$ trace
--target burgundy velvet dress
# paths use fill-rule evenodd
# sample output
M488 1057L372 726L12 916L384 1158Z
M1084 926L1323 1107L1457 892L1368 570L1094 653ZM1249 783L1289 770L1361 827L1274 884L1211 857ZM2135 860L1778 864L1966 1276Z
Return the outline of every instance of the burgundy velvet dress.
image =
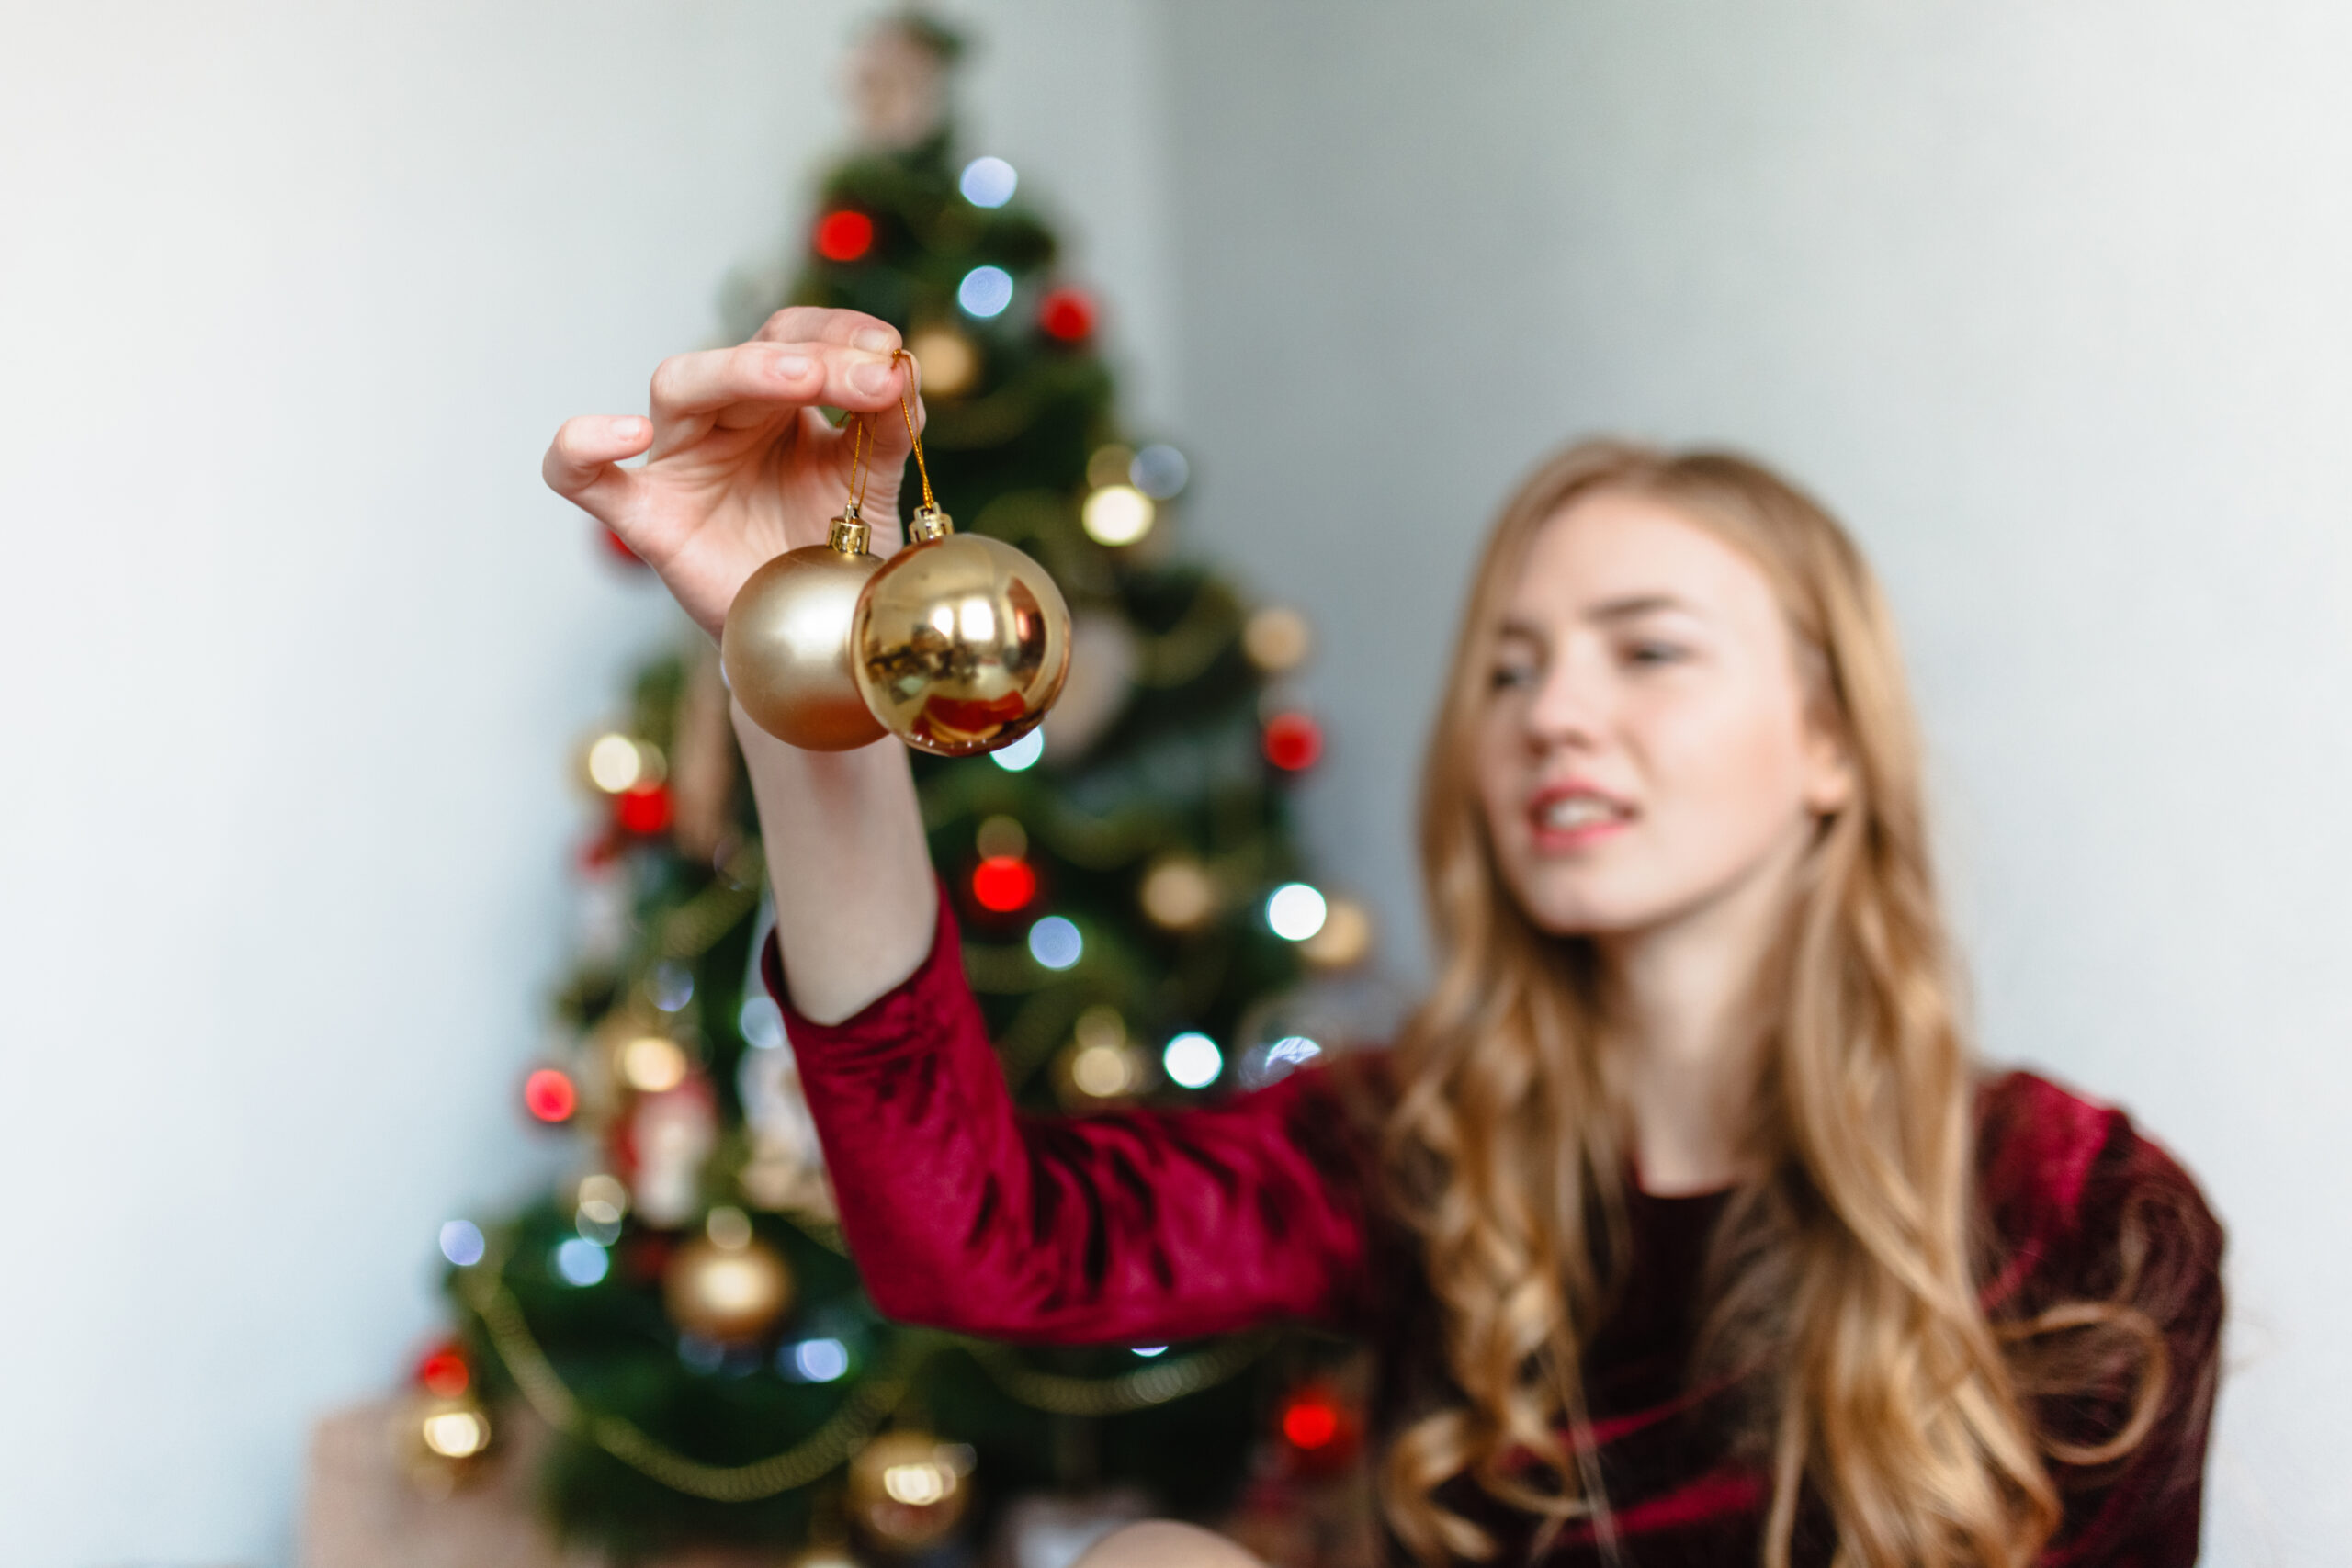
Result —
M786 1017L850 1243L877 1308L899 1320L1028 1343L1158 1344L1298 1319L1367 1336L1381 1353L1383 1397L1375 1426L1443 1378L1434 1310L1408 1242L1377 1206L1362 1144L1327 1072L1310 1070L1204 1109L1061 1120L1028 1116L1012 1106L963 970L956 925L943 896L932 952L909 979L844 1022L819 1026L792 1010L771 939L763 967ZM2022 1072L1986 1084L1979 1113L1984 1299L1995 1322L2023 1318L2054 1301L2121 1298L2143 1306L2165 1334L2170 1370L2155 1427L2125 1458L2103 1465L2052 1466L2067 1514L2043 1563L2147 1567L2191 1563L2198 1556L2203 1463L2222 1316L2221 1231L2182 1168L2117 1112ZM1725 1390L1691 1386L1698 1277L1724 1197L1655 1198L1631 1195L1634 1269L1586 1359L1587 1389L1623 1562L1747 1568L1758 1562L1769 1483L1754 1459L1726 1442ZM2114 1433L2125 1406L2116 1390L2039 1402L2043 1430L2081 1445ZM1500 1562L1530 1561L1528 1520L1466 1491L1447 1493L1507 1543ZM1794 1560L1826 1564L1835 1544L1817 1500L1801 1508ZM1556 1537L1542 1560L1565 1564L1601 1561L1589 1529Z

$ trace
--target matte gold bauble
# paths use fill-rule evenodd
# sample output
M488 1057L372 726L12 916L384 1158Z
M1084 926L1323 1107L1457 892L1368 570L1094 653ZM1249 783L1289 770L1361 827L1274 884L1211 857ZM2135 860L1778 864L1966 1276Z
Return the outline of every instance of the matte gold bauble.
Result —
M950 1533L962 1517L972 1493L967 1478L973 1465L972 1450L966 1445L944 1443L928 1433L900 1428L876 1436L852 1461L845 1487L848 1513L861 1533L876 1545L896 1551L911 1551L933 1544Z
M883 563L865 549L869 530L851 507L834 520L829 544L800 547L774 558L746 580L729 610L722 636L721 657L729 687L754 722L781 740L811 750L844 750L870 744L885 733L861 695L850 661L850 629L862 592Z
M1051 575L1024 553L992 537L955 534L950 519L933 506L923 506L909 527L910 543L872 576L858 602L851 636L854 673L870 713L913 748L945 756L972 756L1010 744L1037 726L1067 678L1070 647L1070 614Z
M719 1343L742 1343L759 1339L772 1328L790 1306L795 1292L791 1272L778 1251L752 1233L748 1222L738 1209L714 1210L707 1235L686 1241L674 1251L663 1270L662 1294L670 1318L682 1331Z

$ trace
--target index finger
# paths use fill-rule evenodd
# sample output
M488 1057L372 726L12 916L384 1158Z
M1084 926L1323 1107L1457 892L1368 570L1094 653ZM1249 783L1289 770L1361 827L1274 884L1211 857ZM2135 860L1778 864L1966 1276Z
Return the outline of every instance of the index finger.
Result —
M786 307L771 315L751 340L756 342L824 344L887 354L901 346L899 333L887 322L862 311L808 306Z

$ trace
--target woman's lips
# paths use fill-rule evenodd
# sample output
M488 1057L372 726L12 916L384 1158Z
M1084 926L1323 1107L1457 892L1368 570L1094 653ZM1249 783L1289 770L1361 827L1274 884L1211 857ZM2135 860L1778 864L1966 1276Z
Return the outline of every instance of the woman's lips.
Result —
M1533 846L1540 852L1562 852L1582 849L1612 838L1630 827L1635 814L1630 806L1592 789L1570 787L1541 791L1530 804L1528 814Z

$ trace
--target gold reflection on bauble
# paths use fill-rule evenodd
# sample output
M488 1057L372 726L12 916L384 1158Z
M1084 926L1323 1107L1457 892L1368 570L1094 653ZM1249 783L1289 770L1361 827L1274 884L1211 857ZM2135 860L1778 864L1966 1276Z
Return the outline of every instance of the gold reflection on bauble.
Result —
M1071 618L1059 590L1044 568L1013 547L983 536L955 534L945 515L925 507L910 528L910 543L874 574L858 603L852 636L853 668L866 706L888 729L917 749L950 757L980 754L1011 743L1034 729L1059 693L1068 673Z

